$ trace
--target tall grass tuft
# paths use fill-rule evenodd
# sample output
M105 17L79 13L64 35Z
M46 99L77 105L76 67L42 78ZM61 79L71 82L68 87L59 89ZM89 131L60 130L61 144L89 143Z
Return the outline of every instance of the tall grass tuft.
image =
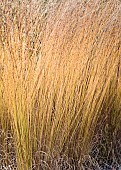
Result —
M62 1L38 1L30 0L21 1L13 0L12 2L5 0L0 2L0 95L0 123L1 135L0 144L5 157L1 159L0 163L8 166L12 161L17 168L22 170L37 169L59 169L59 164L55 164L54 160L67 160L70 162L66 166L71 169L74 165L76 169L80 169L84 159L84 155L88 154L92 148L94 136L97 135L101 127L102 133L106 141L105 148L109 147L111 143L115 142L116 137L120 140L121 120L121 31L121 27L120 23L121 19L121 2L118 0L99 1L101 0L79 1L70 0ZM10 137L9 134L7 138L8 143L6 145L6 132L12 135L13 147L8 146ZM8 156L14 151L14 155ZM65 164L62 163L63 169ZM106 156L106 153L101 154Z

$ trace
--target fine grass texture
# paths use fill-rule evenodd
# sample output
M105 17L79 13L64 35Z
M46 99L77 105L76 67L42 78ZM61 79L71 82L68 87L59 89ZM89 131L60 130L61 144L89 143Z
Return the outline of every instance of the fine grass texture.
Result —
M121 1L117 0L74 0L50 1L30 0L21 1L13 0L14 1L5 0L0 2L0 153L0 162L1 166L8 166L13 164L18 170L45 169L57 170L64 169L84 169L85 167L92 169L96 168L98 170L102 164L103 158L112 163L121 164L120 154L121 126ZM98 154L94 152L97 147Z

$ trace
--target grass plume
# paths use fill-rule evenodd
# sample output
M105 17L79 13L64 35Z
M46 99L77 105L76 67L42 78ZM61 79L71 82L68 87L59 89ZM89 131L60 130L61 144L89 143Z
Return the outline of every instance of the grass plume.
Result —
M12 151L4 142L6 138L4 133L1 133L0 143L4 152L9 155L9 152L14 151L16 159L15 163L18 169L27 170L34 168L39 169L54 169L54 165L51 159L57 160L64 157L75 160L75 168L81 168L84 156L90 152L94 137L102 127L102 132L108 144L113 143L116 137L120 140L121 120L121 37L121 27L120 23L121 19L121 2L118 0L99 1L101 0L79 1L70 0L62 1L36 1L32 0L20 1L14 0L11 2L6 0L0 2L0 87L0 128L2 132L9 132L13 135L14 147ZM8 158L5 158L3 164L9 164Z

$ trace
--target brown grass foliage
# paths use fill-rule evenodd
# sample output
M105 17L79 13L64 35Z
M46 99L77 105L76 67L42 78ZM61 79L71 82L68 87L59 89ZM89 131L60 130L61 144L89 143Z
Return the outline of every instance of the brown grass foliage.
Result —
M41 165L44 164L47 169L54 169L50 156L56 159L65 156L71 158L81 164L83 156L89 152L91 148L94 135L98 134L101 127L104 132L107 143L112 143L116 137L120 138L119 132L121 129L121 48L121 2L118 0L110 0L106 1L98 0L80 1L68 0L60 2L55 1L48 3L44 1L20 1L14 0L12 1L6 0L0 2L0 86L0 121L1 137L0 142L3 152L9 155L9 152L15 152L16 162L18 169L27 170L36 165L36 169L42 169ZM4 134L8 132L12 133L14 144L14 149L4 142L6 138ZM10 164L7 155L2 161L6 164Z

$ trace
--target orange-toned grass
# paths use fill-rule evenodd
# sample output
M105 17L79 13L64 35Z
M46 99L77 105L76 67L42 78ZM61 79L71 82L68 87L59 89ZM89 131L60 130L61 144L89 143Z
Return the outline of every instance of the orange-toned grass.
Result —
M61 2L57 2L53 5L46 6L47 12L47 17L45 16L46 12L44 3L24 1L20 3L15 0L11 3L7 0L1 3L2 15L0 23L0 51L1 77L0 120L0 127L4 130L11 130L15 142L16 156L18 169L26 170L32 168L32 158L38 148L38 140L40 149L50 155L52 153L57 157L65 154L81 162L82 154L87 154L91 147L91 143L98 120L102 121L102 114L110 118L108 123L112 128L112 134L120 128L121 118L121 48L120 43L121 32L120 34L121 26L120 24L121 18L120 10L121 6L120 1L109 0L104 2L99 0L83 1L73 1L69 0ZM51 164L48 163L49 159L47 155L44 159L48 164L51 169Z

